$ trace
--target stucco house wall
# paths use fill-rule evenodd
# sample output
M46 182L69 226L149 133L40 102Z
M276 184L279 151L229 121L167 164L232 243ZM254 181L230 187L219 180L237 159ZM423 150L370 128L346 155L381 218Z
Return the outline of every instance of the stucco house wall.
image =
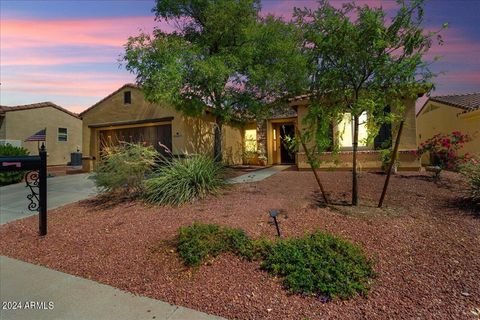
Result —
M47 149L47 163L49 166L56 165L65 165L70 162L70 153L82 150L82 122L78 117L51 106L39 107L35 107L24 106L24 109L20 109L5 107L2 108L8 110L3 113L3 119L0 131L2 134L1 140L16 140L21 142L21 146L27 149L31 155L38 155L38 142L25 142L24 140L46 127L46 138L45 145ZM68 134L67 141L58 141L58 128L66 128Z
M99 131L109 129L148 126L153 126L161 124L171 124L172 138L172 148L171 152L175 155L196 154L204 154L213 155L214 117L207 112L200 117L189 117L166 104L153 104L145 100L142 91L134 85L126 85L121 88L82 113L83 127L83 142L84 156L99 159ZM242 160L242 129L232 126L224 126L223 127L223 154L225 161L231 164L240 164ZM124 94L127 90L131 92L131 104L124 104ZM87 169L92 169L92 163L86 163ZM140 124L131 123L135 121L144 123Z
M400 141L398 158L400 162L398 170L419 170L420 164L413 152L417 149L416 138L415 105L415 100L411 99L405 99L405 121L402 136ZM325 152L317 156L320 161L320 169L325 169L350 170L352 167L352 153L351 148L338 150L336 153L329 152ZM380 152L374 149L373 145L369 145L359 148L357 156L359 170L369 170L381 168ZM306 127L303 121L308 111L308 98L290 103L292 107L296 108L298 117L297 121L297 125L300 131ZM297 165L299 169L311 169L307 161L305 151L300 147L297 156ZM392 141L395 141L396 132L392 132ZM337 127L333 127L333 133L338 131Z

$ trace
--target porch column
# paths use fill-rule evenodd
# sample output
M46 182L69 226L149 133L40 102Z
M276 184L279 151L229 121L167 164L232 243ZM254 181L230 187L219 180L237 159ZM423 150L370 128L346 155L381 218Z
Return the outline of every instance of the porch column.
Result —
M263 155L267 158L267 120L262 120L258 122L257 123L257 151L259 155Z

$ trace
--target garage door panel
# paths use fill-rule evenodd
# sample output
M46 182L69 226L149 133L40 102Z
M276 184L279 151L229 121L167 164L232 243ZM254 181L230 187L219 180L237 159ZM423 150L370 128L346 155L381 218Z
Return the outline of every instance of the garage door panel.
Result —
M159 144L166 146L170 150L172 150L172 131L171 124L165 125L139 127L115 129L101 130L99 134L100 145L100 151L104 150L106 147L118 145L123 142L144 144L152 146L159 152L164 155L167 155L166 149Z

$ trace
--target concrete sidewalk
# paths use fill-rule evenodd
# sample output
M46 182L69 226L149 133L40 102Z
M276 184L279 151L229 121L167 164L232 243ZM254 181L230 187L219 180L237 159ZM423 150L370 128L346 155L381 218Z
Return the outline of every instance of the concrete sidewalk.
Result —
M10 310L0 309L0 320L7 320L21 319L50 320L58 319L67 320L123 320L144 319L167 320L219 320L224 319L190 309L176 306L160 301L144 297L137 296L106 285L42 267L6 257L0 255L0 298L2 306ZM12 303L22 303L22 309L11 310ZM26 304L35 308L25 309Z
M247 183L260 181L277 173L291 167L293 165L276 165L271 167L255 171L236 177L232 178L227 181L227 183L231 184L242 183Z
M93 179L91 179L89 174L77 174L48 178L47 181L47 203L48 209L52 209L74 202L88 198L97 194L96 188ZM35 214L37 213L28 210L29 201L26 196L30 194L30 190L23 181L22 183L0 187L0 225Z

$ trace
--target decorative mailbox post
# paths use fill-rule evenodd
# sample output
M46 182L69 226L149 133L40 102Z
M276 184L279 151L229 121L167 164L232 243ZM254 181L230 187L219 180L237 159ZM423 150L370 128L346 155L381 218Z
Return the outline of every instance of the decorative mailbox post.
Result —
M39 214L39 235L43 236L47 234L47 154L44 145L40 148L39 156L0 157L0 172L27 171L25 178L26 186L29 187L31 193L26 197L30 202L27 207L31 211L37 211Z

